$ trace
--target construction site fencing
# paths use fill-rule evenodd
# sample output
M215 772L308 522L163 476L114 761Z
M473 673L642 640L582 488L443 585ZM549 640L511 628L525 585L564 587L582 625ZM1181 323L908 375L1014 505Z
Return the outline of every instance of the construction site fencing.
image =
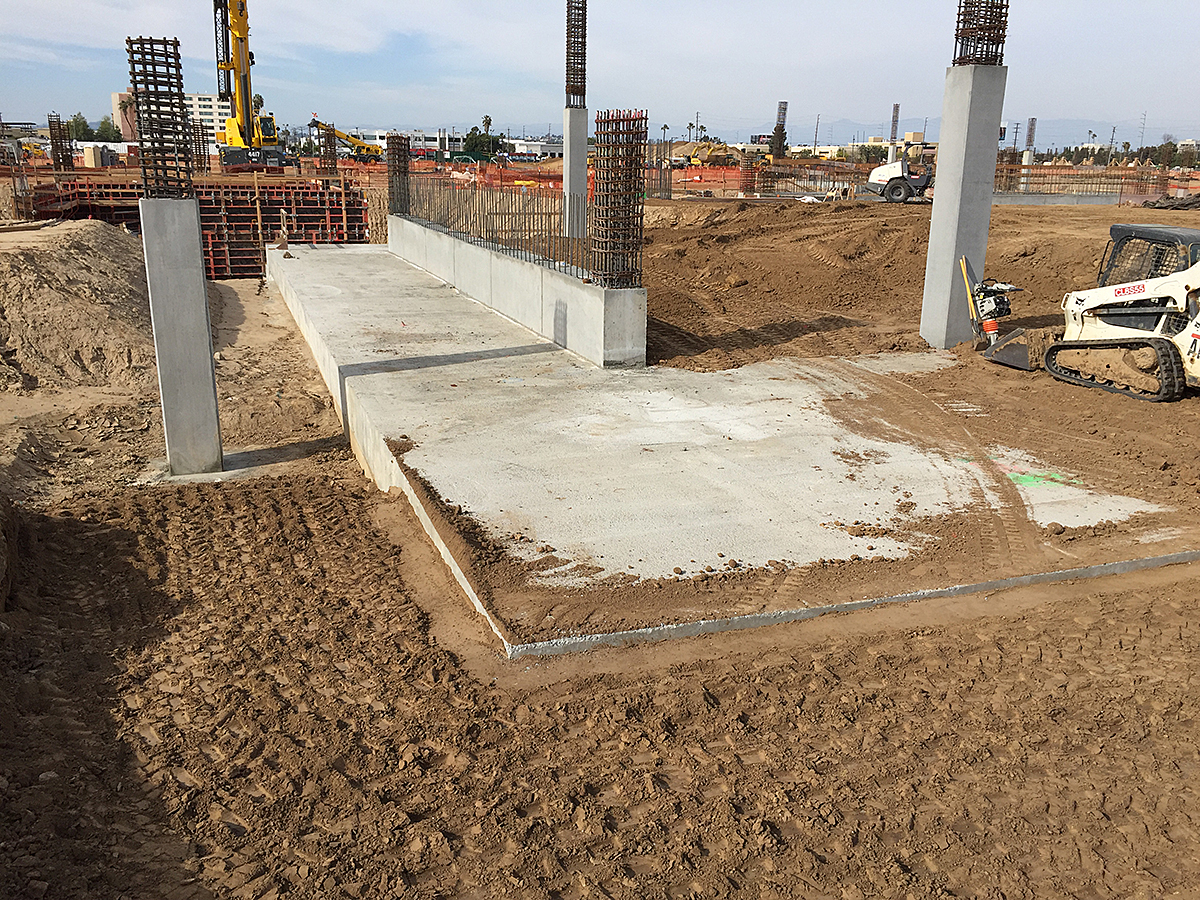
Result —
M870 167L861 167L855 164L830 162L805 166L761 166L757 172L757 193L762 196L826 195L832 192L848 191L851 197L857 188L866 184L870 173Z
M414 174L409 180L408 198L409 212L404 218L470 243L582 279L590 277L588 238L565 237L567 206L563 192L538 185L514 186L492 186L452 174Z
M1172 190L1172 173L1156 170L1134 170L1111 167L1090 169L1064 166L1039 166L999 165L996 172L995 189L996 193L1016 193L1095 196L1110 195L1116 203L1131 201L1138 202L1159 197Z

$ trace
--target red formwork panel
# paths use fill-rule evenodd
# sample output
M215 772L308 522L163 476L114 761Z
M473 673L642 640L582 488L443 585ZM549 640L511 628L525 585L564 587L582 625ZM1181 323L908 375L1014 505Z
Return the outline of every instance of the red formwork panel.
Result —
M263 244L285 229L291 241L299 243L367 243L368 218L365 190L348 178L305 178L255 175L199 178L194 187L200 207L202 242L207 278L261 277L264 273ZM131 180L65 179L32 188L36 219L93 218L139 230L138 204L142 185Z

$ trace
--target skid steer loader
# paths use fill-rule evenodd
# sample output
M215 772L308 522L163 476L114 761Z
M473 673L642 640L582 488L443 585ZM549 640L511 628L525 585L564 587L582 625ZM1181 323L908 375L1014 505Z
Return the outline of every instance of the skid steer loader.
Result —
M1188 386L1200 387L1200 230L1154 225L1121 225L1111 227L1111 240L1101 263L1097 288L1067 294L1061 302L1066 321L1063 337L1049 346L1042 359L1045 369L1058 380L1152 402L1178 401ZM1023 332L1019 329L993 345L989 359L1016 368L1031 369L1027 348L1019 345Z

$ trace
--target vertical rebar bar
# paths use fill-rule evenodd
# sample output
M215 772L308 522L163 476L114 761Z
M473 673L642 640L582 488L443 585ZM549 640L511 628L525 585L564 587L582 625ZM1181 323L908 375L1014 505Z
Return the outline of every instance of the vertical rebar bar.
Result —
M147 198L187 198L192 196L193 140L183 90L183 74L178 39L131 38L127 39L131 92L136 102L139 159L145 194Z

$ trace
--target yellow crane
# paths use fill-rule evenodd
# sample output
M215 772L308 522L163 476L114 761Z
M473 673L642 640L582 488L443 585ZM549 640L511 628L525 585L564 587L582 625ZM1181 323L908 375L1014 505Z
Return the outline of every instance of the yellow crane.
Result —
M333 132L336 138L351 147L354 151L353 157L356 161L365 162L382 162L385 158L385 149L379 145L367 142L333 128ZM332 126L322 122L314 115L308 127L323 130Z
M259 115L255 112L250 69L255 64L254 55L249 48L249 26L246 0L214 0L218 86L220 100L230 103L233 115L226 120L224 130L216 133L222 166L280 167L297 163L296 157L289 157L280 143L274 115Z

